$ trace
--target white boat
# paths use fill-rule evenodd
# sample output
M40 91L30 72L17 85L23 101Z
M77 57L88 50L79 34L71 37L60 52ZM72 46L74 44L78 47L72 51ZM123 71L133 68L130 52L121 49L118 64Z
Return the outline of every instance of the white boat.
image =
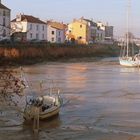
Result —
M26 101L26 106L24 112L24 116L25 120L30 120L34 119L35 116L38 115L40 120L47 119L51 117L55 116L59 114L60 108L62 104L62 99L59 94L55 95L51 95L47 94L49 95L37 96L27 96ZM35 110L37 108L39 111L37 115L37 112Z
M138 54L133 57L126 57L128 56L124 57L119 57L119 59L120 65L128 67L140 67L140 61L139 57L136 57L140 55Z
M126 36L125 43L123 43L123 47L122 45L120 56L119 59L120 65L128 67L140 67L140 53L136 54L134 54L133 41L132 35L130 34L129 29L129 19L130 3L132 1L128 0L128 6L127 21L127 31Z

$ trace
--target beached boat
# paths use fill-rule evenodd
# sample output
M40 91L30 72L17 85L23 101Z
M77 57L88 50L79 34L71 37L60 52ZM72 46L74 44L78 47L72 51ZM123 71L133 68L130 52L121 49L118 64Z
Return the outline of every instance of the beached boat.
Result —
M49 95L51 94L40 96L27 96L26 101L26 106L24 112L24 116L25 120L30 120L34 119L34 117L38 115L40 120L47 119L51 117L55 116L59 114L60 108L62 104L62 99L59 94L59 93L56 95ZM36 109L38 109L38 114L36 110Z
M133 44L134 44L133 40L133 36L129 31L129 18L130 6L130 2L132 1L128 0L128 4L127 19L127 32L125 38L125 40L122 46L120 55L119 59L120 65L130 67L140 67L140 53L135 54L134 52L134 48Z

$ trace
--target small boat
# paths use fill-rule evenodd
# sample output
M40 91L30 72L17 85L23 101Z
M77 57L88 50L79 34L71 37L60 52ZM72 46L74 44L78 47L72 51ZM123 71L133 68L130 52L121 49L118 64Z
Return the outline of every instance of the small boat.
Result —
M120 64L120 65L128 67L140 67L140 54L137 54L133 57L121 57L119 58Z
M40 96L27 96L26 101L26 106L24 112L24 119L26 120L30 120L35 119L33 118L37 115L39 115L39 120L42 120L47 119L51 117L55 116L59 114L60 108L62 104L62 99L59 94L59 93L56 95L49 95L51 94ZM37 114L37 111L34 110L37 108L39 110Z
M120 65L128 67L140 67L140 52L135 54L134 51L134 46L133 37L134 39L133 35L129 32L129 20L130 4L130 0L128 0L128 4L127 19L127 32L125 37L125 41L122 46L119 59Z

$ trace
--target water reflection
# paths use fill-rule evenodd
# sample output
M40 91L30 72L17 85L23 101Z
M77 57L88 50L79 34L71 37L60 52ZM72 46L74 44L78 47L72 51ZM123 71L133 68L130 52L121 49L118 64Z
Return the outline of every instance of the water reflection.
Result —
M131 72L140 73L140 68L134 67L121 67L120 65L120 72L123 73L130 73Z
M93 133L95 129L102 131L101 132L105 130L107 132L111 131L116 132L126 133L140 134L140 118L139 120L140 112L139 110L140 106L140 80L139 69L135 68L125 68L120 66L115 60L106 59L98 62L82 63L61 63L45 65L33 66L24 68L27 77L30 81L34 80L38 84L40 80L44 80L48 78L53 79L57 82L62 89L62 96L64 97L64 101L65 105L61 109L59 117L51 121L47 122L41 122L41 131L46 137L47 135L46 130L50 129L55 131L60 136L59 132L66 136L65 130L67 129L70 131L76 130L82 133L89 130ZM58 135L48 134L55 139ZM36 83L32 88L37 88ZM72 132L76 135L76 131Z
M58 115L57 115L53 117L52 118L40 121L40 125L39 123L40 127L40 130L53 129L60 127L61 123L62 123L61 120L60 116ZM26 129L31 130L32 130L33 123L32 125L32 123L34 122L24 122L23 125L24 123L23 128L23 129L28 130Z
M84 88L86 87L87 77L86 78L87 74L86 76L87 72L87 67L86 65L78 64L72 64L74 65L69 65L65 67L66 81L67 87L70 88L68 87L73 87L77 89L80 88Z

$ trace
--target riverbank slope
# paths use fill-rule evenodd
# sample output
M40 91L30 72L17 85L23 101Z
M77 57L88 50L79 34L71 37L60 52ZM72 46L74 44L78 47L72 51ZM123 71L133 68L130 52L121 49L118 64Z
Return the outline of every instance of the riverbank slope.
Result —
M95 59L101 57L115 57L119 55L119 47L116 45L102 45L98 44L90 45L85 45L59 44L29 44L25 43L27 44L4 45L0 45L0 65L2 66L9 65L7 66L23 65L27 65L34 64L42 62L62 61L68 61L74 58L75 59L79 59L83 58L85 59L83 60L88 60L84 58L92 59L95 58Z

